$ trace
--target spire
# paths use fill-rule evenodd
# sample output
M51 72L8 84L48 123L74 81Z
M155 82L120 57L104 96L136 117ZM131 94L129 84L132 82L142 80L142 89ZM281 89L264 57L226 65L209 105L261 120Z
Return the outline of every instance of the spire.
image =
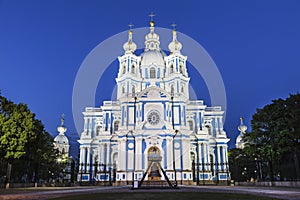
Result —
M61 124L58 128L57 126L57 131L59 132L60 136L61 134L64 135L64 134L67 130L67 129L64 124L65 118L64 120L65 115L63 114L62 113Z
M123 46L123 48L125 52L125 54L130 54L134 53L137 48L137 46L132 40L132 32L133 34L132 27L135 26L131 23L127 26L129 26L128 36L128 40Z
M155 24L153 18L156 15L152 13L150 15L149 13L150 21L150 33L147 34L145 38L145 51L153 50L160 51L160 44L159 37L154 31L155 27L154 26Z
M153 35L154 32L154 26L155 24L153 18L155 15L152 11L149 15L150 19L150 24L149 22L150 26L150 30Z
M65 114L62 114L61 125L62 126L64 126L64 120L65 122L64 115Z
M171 26L173 27L173 32L172 30L173 36L172 42L168 45L168 47L171 53L180 53L181 48L182 50L182 45L179 41L178 43L177 36L176 25L174 22Z

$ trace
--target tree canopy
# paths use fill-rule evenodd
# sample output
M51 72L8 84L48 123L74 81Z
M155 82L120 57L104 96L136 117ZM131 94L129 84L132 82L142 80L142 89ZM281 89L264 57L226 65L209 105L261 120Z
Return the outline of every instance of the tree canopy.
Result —
M4 170L0 171L0 176L6 176L7 178L6 182L10 182L11 174L13 179L20 179L25 176L27 180L38 180L38 178L46 178L49 170L54 171L60 169L57 167L56 158L59 152L54 148L53 139L51 135L45 131L44 126L41 121L35 118L35 114L30 111L27 105L22 103L16 104L4 97L0 95L0 163L3 167L7 163L6 175Z
M245 134L244 135L243 139L245 143L245 147L241 152L246 155L250 161L256 162L256 166L266 166L266 170L256 169L257 172L261 170L261 173L265 172L265 176L272 180L275 178L280 178L299 179L299 155L300 147L299 149L300 139L300 93L292 94L286 99L279 99L273 100L271 104L265 105L263 108L257 109L251 120L251 125L252 131ZM262 173L260 177L264 178Z

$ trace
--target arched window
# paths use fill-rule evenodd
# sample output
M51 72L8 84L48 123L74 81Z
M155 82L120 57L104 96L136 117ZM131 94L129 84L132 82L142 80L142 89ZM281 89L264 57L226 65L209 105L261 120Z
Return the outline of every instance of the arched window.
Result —
M114 132L117 131L118 131L119 125L119 121L115 121L114 124Z
M132 92L133 96L135 93L135 87L136 86L132 85Z
M126 93L125 92L125 86L122 86L122 94Z
M171 64L170 69L170 74L173 73L174 73L174 68L173 64Z
M96 132L96 136L99 136L100 135L101 127L99 126L97 126Z
M206 125L207 131L208 129L208 134L211 135L212 135L211 131L211 127L208 125Z
M150 78L155 78L156 76L156 71L154 67L153 67L151 68L150 69Z
M180 65L180 73L183 74L183 67L184 66Z
M189 130L193 131L194 129L193 125L193 121L190 120L189 122L188 120Z
M175 86L171 85L171 95L174 95L174 87Z
M65 150L66 149L62 148L62 154L65 154Z
M126 72L126 66L124 64L122 73L125 74Z
M133 64L131 68L131 73L134 74L135 74L135 65Z
M184 86L181 86L181 93L184 93Z

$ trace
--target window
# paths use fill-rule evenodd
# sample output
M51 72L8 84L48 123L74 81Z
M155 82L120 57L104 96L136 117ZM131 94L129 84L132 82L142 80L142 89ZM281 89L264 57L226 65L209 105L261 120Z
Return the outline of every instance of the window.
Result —
M183 74L183 67L184 66L180 65L180 73Z
M184 86L181 86L181 93L184 93Z
M126 93L125 92L125 86L122 86L122 94Z
M114 124L114 132L117 131L118 131L119 125L119 121L115 121Z
M193 121L188 121L189 126L189 130L193 131L194 127L193 129Z
M126 72L126 66L123 66L123 70L122 73L125 74Z
M133 96L135 93L135 87L136 86L132 85L132 92Z
M173 73L174 73L174 68L173 64L171 64L170 69L170 74Z
M208 125L206 125L207 131L208 129L208 134L211 135L212 135L211 131L211 127Z
M173 97L174 93L174 87L175 86L171 85L171 94Z
M135 74L135 65L132 65L131 69L131 73L134 74Z
M97 126L96 132L96 136L99 136L100 135L101 127L99 126Z
M150 78L155 78L156 76L156 71L154 67L153 67L151 68L150 69Z

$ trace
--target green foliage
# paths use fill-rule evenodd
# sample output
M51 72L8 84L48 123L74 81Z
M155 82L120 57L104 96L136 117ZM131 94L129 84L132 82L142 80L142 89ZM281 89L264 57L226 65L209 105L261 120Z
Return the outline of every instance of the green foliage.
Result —
M1 114L1 119L0 126L1 130L0 143L0 148L3 150L5 159L18 159L25 154L25 145L32 140L34 140L36 136L34 128L34 114L30 112L30 111L25 104L14 105L12 102L9 102L10 106L8 112L4 111L5 114Z
M44 127L41 121L36 119L34 114L33 114L24 103L16 104L0 95L0 163L8 163L9 165L13 164L13 175L15 179L20 179L25 176L27 180L33 180L37 181L39 177L46 179L49 175L49 171L54 172L59 171L61 168L57 165L56 160L59 151L54 148L52 136L44 130ZM10 172L6 173L10 175Z
M272 180L274 171L278 174L282 173L282 162L290 155L295 155L294 158L295 163L294 167L298 167L299 148L300 130L300 94L297 93L284 100L282 99L273 100L272 103L265 106L261 109L257 109L256 113L253 116L251 122L252 131L245 134L243 139L246 143L245 148L243 151L249 157L255 158L259 160L263 163L267 163L269 176Z

